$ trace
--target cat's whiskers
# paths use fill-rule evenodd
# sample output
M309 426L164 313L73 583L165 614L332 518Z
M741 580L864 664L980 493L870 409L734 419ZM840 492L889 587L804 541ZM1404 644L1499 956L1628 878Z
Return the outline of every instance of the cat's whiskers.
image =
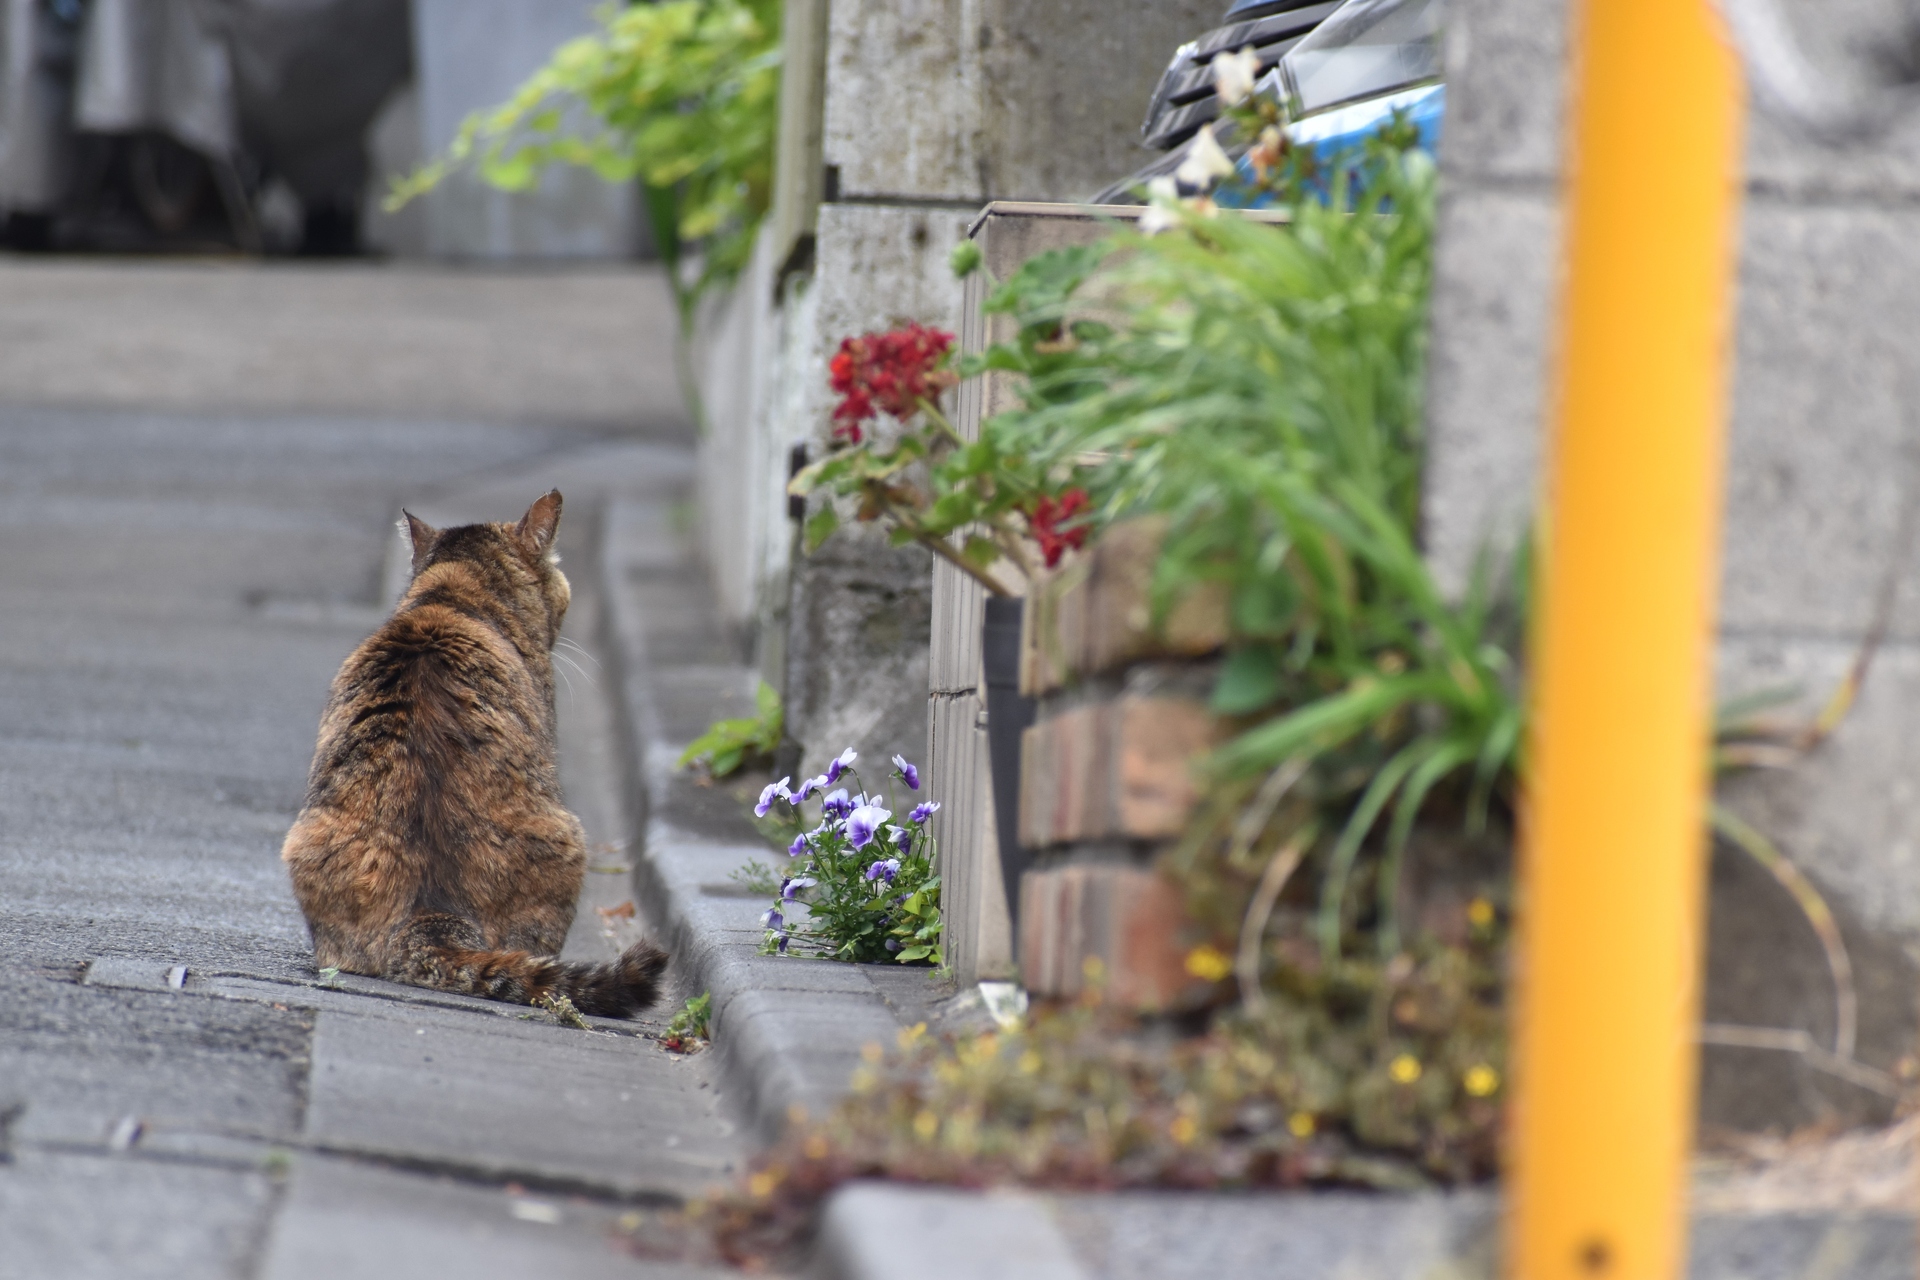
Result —
M577 673L581 675L590 688L597 688L597 683L592 673L583 668L569 656L555 652L552 656L559 662L563 662Z
M569 638L560 636L556 642L573 650L590 662L596 667L600 666L599 660L588 649Z

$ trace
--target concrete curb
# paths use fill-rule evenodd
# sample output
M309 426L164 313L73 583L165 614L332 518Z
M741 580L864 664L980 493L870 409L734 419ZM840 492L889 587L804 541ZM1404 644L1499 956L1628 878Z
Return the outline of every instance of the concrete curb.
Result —
M707 603L699 570L679 541L666 502L616 498L606 507L600 542L605 634L629 788L635 893L690 990L711 993L713 1045L725 1091L741 1115L766 1140L775 1138L796 1108L821 1116L844 1094L866 1043L892 1044L903 1027L940 1015L945 990L927 970L807 961L758 955L764 900L742 896L727 876L753 859L778 860L725 798L691 783L674 765L682 745L719 713L739 714L749 703L754 675L745 665L713 661L723 637L698 637Z
M816 1253L816 1265L830 1275L851 1280L892 1280L909 1273L917 1280L1086 1280L1087 1274L1038 1200L1030 1196L1003 1192L969 1193L880 1182L861 1182L844 1187L834 1196L824 1215Z

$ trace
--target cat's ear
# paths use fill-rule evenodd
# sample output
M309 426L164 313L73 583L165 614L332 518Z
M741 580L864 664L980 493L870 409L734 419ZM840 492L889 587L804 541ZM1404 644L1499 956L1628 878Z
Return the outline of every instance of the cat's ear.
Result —
M556 488L535 501L515 527L515 536L536 555L545 554L552 549L562 508L562 495Z
M409 539L412 552L412 571L417 575L438 536L438 531L410 513L403 510L402 530Z

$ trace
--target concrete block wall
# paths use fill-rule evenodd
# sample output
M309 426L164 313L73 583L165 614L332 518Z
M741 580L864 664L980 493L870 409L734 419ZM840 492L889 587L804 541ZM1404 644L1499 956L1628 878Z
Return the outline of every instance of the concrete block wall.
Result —
M1153 86L1178 44L1219 21L1224 0L905 0L796 0L790 20L825 35L818 92L789 94L789 110L819 110L819 128L785 127L772 229L752 272L702 319L700 379L709 411L701 483L703 547L723 613L788 700L788 726L801 751L794 767L811 771L849 743L883 756L897 749L917 759L926 749L933 576L928 557L890 549L864 531L842 532L816 556L795 560L791 525L745 504L779 510L789 448L806 441L818 456L829 427L828 357L842 337L910 319L959 332L962 290L944 265L972 213L991 198L1070 199L1086 195L1133 170L1150 155L1137 144L1137 128ZM977 632L977 611L934 621ZM794 205L821 198L811 220Z
M1836 737L1795 770L1737 783L1734 800L1802 866L1834 903L1862 976L1862 1059L1886 1070L1915 1047L1915 957L1920 955L1920 742L1907 727L1920 707L1920 607L1912 561L1920 366L1913 344L1920 308L1920 117L1873 144L1838 151L1809 141L1757 111L1751 123L1737 321L1737 363L1723 561L1719 695L1798 685L1798 712L1810 715L1847 670L1889 582L1901 590L1889 636L1858 703ZM1457 584L1485 541L1509 542L1531 512L1548 404L1559 255L1567 16L1566 0L1455 0L1448 18L1449 113L1441 151L1442 200L1432 332L1426 532L1432 559ZM1804 1028L1820 1039L1832 1035L1832 988L1778 889L1717 856L1707 1007L1709 1020ZM1876 1104L1784 1055L1710 1048L1703 1092L1709 1119L1789 1124L1829 1113L1869 1117ZM1862 76L1861 45L1893 30L1894 15L1869 0L1784 5L1813 58L1835 77Z

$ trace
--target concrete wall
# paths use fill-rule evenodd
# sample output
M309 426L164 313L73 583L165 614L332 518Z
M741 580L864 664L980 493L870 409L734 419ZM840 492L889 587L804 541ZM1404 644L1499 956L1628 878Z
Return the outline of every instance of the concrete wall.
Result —
M1724 552L1720 695L1797 684L1807 714L1834 688L1857 650L1884 584L1909 580L1920 370L1912 340L1920 324L1920 118L1873 145L1838 152L1806 141L1759 113L1752 120L1738 310L1737 367ZM1548 395L1559 248L1567 4L1562 0L1454 0L1448 35L1449 113L1442 148L1442 204L1433 323L1426 528L1432 558L1457 583L1484 539L1509 540L1532 508ZM1884 1068L1914 1047L1914 959L1920 952L1920 742L1907 726L1920 707L1920 594L1907 590L1861 701L1833 740L1790 773L1735 784L1733 795L1834 900L1862 973L1862 1058ZM1818 952L1779 890L1724 854L1716 859L1709 1019L1803 1028L1824 1039L1832 1033L1832 999ZM1791 1124L1832 1108L1846 1115L1872 1114L1871 1099L1772 1054L1718 1048L1707 1053L1708 1119ZM1835 75L1863 75L1856 41L1888 18L1876 4L1799 2L1787 6L1815 55Z
M772 228L749 277L702 321L702 374L709 414L702 483L704 549L725 615L787 697L789 726L807 771L850 744L882 756L898 749L919 760L926 744L931 565L928 556L891 549L867 530L844 531L815 556L794 563L791 525L741 505L746 494L775 512L792 443L824 448L831 406L826 361L842 337L912 319L958 332L961 290L944 265L970 214L991 197L1069 199L1093 192L1143 163L1136 132L1150 93L1177 44L1218 22L1222 0L1115 3L1089 0L794 0L788 19L824 36L818 92L788 94L788 107L819 111L817 129L785 122ZM812 221L794 206L823 198Z
M983 203L991 199L1066 200L1082 199L1133 170L1149 157L1137 140L1150 93L1178 45L1218 24L1227 6L1214 0L833 0L825 124L825 164L838 168L840 189L847 198L890 196Z

